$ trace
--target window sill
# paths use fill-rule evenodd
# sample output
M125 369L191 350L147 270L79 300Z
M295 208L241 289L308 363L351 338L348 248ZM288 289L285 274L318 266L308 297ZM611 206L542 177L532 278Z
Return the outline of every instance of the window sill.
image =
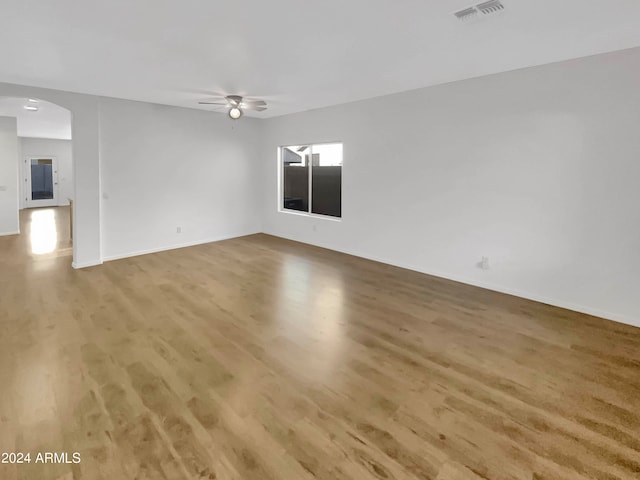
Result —
M341 222L343 217L335 217L327 215L317 214L308 212L304 212L296 210L292 210L281 208L277 211L280 213L288 214L297 216L306 217L317 219L326 220L334 222Z

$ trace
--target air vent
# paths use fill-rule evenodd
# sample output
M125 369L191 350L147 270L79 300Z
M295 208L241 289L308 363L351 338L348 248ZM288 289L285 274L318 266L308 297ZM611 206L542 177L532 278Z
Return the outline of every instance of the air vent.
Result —
M500 0L491 0L477 5L476 8L485 15L495 13L499 11L504 10L504 6Z
M454 13L455 17L463 21L467 21L477 19L481 14L486 15L492 14L506 9L500 0L490 0L480 4L463 9Z
M477 11L475 7L470 7L463 10L454 13L455 16L460 20L469 20L477 16L478 14L478 9Z

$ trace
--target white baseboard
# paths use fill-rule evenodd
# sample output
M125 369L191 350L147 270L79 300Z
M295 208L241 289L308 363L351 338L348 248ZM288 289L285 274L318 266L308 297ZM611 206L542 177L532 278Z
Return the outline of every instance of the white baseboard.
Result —
M19 235L20 233L19 229L18 231L12 231L0 233L0 236Z
M604 311L596 308L576 304L553 298L546 297L486 282L480 282L466 278L441 272L416 268L415 266L404 264L385 258L363 254L352 250L337 249L321 244L314 244L293 238L285 237L271 233L264 232L266 234L335 251L389 265L465 284L522 298L557 307L624 324L636 327L640 327L640 318L633 318L626 315L613 312Z
M226 235L216 237L212 237L184 243L165 246L125 253L112 255L103 256L103 261L111 261L126 258L172 250L210 243L256 234L262 232L248 232L250 233L245 233Z
M72 267L75 269L79 269L96 266L100 265L104 262L100 261L92 261L90 262L72 262Z

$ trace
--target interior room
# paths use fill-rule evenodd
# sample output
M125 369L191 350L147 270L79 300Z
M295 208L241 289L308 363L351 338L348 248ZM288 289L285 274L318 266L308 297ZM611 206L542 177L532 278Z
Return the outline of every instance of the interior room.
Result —
M640 188L640 135L640 3L634 1L518 0L329 1L314 5L290 0L200 2L26 0L4 3L0 17L0 336L0 480L138 479L515 480L639 479L640 473Z

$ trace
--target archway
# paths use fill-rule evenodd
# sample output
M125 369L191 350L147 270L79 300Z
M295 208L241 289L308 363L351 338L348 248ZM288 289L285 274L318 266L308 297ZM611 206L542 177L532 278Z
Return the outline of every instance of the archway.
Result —
M74 203L73 216L74 233L73 252L73 266L78 269L102 263L101 254L100 209L99 131L99 98L92 96L26 86L0 83L0 97L15 97L25 99L31 98L52 103L69 111L71 116L71 126L73 142L72 149Z
M0 116L4 121L0 127L6 137L14 130L17 137L17 181L11 185L5 174L5 197L0 208L4 212L0 217L0 233L15 231L16 217L18 215L18 230L22 236L26 254L38 258L53 256L72 256L73 219L71 214L74 195L71 112L67 109L41 99L13 97L0 97ZM0 170L10 173L16 168L15 164L11 165L10 152L5 151L0 160ZM11 138L5 138L4 149L10 147ZM17 190L17 206L15 200L16 194ZM12 119L16 120L14 127Z

